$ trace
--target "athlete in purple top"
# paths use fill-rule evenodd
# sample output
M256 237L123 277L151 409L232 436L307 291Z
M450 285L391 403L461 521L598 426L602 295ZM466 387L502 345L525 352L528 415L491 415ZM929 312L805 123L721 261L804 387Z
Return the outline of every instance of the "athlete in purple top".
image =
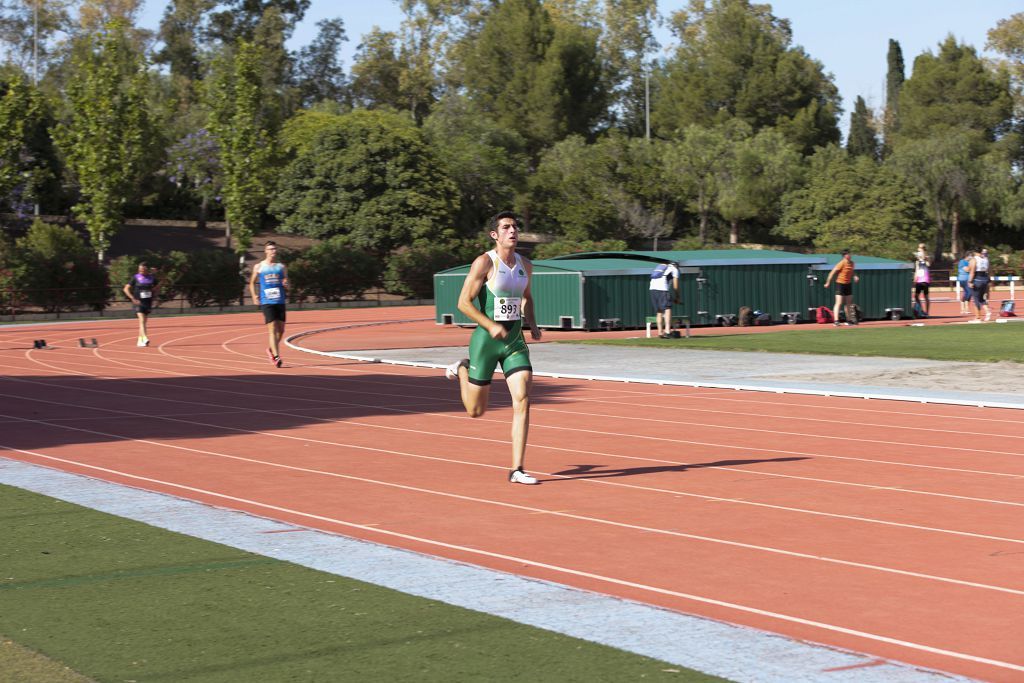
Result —
M144 347L149 345L147 329L147 319L152 309L154 297L158 287L158 283L145 262L139 262L137 273L133 275L129 283L124 286L123 290L126 296L131 300L139 322L139 333L137 346Z

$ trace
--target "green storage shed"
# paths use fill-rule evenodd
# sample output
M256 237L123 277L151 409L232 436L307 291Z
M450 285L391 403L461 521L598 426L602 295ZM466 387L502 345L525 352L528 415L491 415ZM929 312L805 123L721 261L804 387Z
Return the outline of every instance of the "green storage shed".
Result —
M533 278L531 283L538 325L547 328L596 330L608 327L642 328L650 311L650 275L655 263L666 259L626 258L596 254L581 261L558 260L539 260L533 262ZM435 317L437 324L471 324L470 320L457 310L458 297L470 266L465 265L437 273L434 277ZM685 301L696 292L695 269L679 268L684 275L681 285L683 305L675 305L673 314L686 315Z
M853 288L853 302L859 306L865 319L878 319L910 316L912 309L913 267L911 263L890 259L852 254L858 279ZM814 306L825 306L833 308L835 300L835 283L826 290L823 285L830 271L843 257L839 254L821 254L826 262L812 267L812 271L818 280L814 289Z
M823 256L770 250L725 249L721 250L667 251L650 251L572 254L551 259L552 264L611 257L636 261L674 261L683 272L695 275L682 278L683 309L695 324L715 324L719 315L736 314L743 305L770 314L773 320L781 321L786 313L799 313L802 320L807 320L807 312L814 302L809 275L811 267L825 263ZM600 317L609 317L612 312L604 311ZM609 301L610 306L618 306L619 302Z

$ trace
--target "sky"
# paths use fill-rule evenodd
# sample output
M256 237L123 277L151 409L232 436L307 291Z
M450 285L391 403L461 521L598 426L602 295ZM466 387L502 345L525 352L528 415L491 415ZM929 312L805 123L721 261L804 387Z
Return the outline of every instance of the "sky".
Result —
M845 131L857 95L863 96L869 107L880 108L884 103L888 41L891 37L900 43L906 67L906 76L910 78L914 58L925 51L936 53L938 44L951 32L961 43L972 45L983 54L988 32L999 21L1024 10L1021 0L835 0L774 0L769 3L775 16L790 19L794 45L802 46L809 55L823 64L825 71L831 73L842 97L843 115L841 126ZM317 32L316 24L319 20L340 17L344 21L349 40L341 53L346 71L351 67L355 51L363 36L376 26L386 30L398 30L403 15L394 0L313 0L304 20L288 45L294 51L312 41ZM146 0L139 24L156 29L167 3L162 0ZM666 17L687 4L685 0L659 0L659 11ZM676 42L666 27L657 32L662 49L671 48Z

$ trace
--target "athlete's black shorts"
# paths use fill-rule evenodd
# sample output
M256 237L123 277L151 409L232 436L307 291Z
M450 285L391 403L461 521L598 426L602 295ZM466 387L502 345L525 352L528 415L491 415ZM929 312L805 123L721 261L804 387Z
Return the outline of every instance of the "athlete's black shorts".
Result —
M925 294L929 294L929 287L930 289L929 283L915 283L915 295Z
M133 305L133 309L135 313L148 314L152 311L152 299L140 299L139 304Z
M836 290L836 294L842 296L852 296L852 283L836 283L837 288Z
M282 303L277 304L261 304L260 308L263 312L265 323L269 323L279 321L283 323L286 321L286 304Z

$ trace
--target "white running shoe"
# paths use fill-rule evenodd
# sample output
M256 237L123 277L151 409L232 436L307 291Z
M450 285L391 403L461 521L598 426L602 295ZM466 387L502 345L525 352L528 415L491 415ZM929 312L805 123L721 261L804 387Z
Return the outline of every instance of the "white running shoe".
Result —
M148 340L146 340L140 337L137 342L137 346L140 347L144 347L148 345Z
M510 483L517 483L530 485L537 484L538 480L534 477L525 473L521 468L510 471L509 479Z
M458 375L459 368L463 366L468 367L469 362L468 359L461 359L448 366L445 370L445 378L451 380L458 380L459 374Z
M985 313L984 319L986 322L991 320L991 310L990 310Z

